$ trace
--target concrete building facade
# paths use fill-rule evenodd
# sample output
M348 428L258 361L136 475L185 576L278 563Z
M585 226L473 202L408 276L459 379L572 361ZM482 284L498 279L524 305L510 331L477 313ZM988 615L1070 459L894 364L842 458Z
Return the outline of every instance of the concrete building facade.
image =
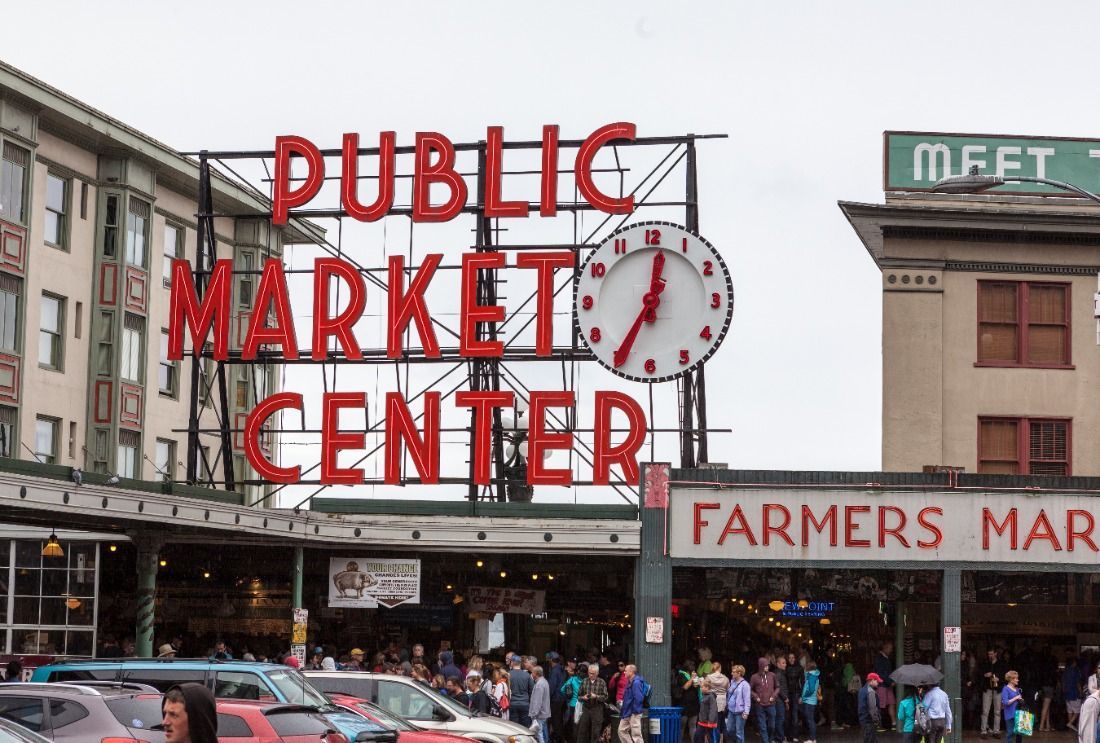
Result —
M1094 401L1100 385L1100 357L1093 303L1100 261L1100 209L1083 199L1006 193L955 195L887 190L884 204L840 202L840 207L882 273L882 355L883 361L882 470L909 473L936 466L960 467L975 473L1061 476L1100 475L1100 408Z
M171 259L197 260L196 209L199 167L196 161L12 67L0 64L0 396L0 455L64 465L135 479L184 480L190 399L191 359L169 362L166 355ZM264 257L281 257L284 244L296 239L296 231L271 229L266 198L236 182L216 176L213 195L216 212L246 216L214 220L219 257L234 258L234 343L240 344L257 277L236 272L258 270ZM226 367L231 426L239 424L255 403L274 390L279 375L256 367ZM220 446L218 436L204 436L200 470L216 470ZM252 477L235 439L234 464L238 479ZM200 396L212 388L214 364L203 361ZM212 410L204 411L201 428L217 426Z

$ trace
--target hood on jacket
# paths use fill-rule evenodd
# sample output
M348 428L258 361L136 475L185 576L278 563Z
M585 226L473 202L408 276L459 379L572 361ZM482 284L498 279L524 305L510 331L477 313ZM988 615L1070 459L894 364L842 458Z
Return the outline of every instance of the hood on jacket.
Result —
M191 743L218 743L217 735L216 706L213 694L206 686L196 683L185 683L170 687L168 691L177 690L183 695L185 709L188 720L188 726ZM162 699L162 715L164 708L164 703Z
M450 651L444 651L440 653L440 660L442 665L448 665L452 663L453 659L453 653Z
M762 672L768 670L770 664L769 663L768 659L764 657L760 657L758 660L758 671Z

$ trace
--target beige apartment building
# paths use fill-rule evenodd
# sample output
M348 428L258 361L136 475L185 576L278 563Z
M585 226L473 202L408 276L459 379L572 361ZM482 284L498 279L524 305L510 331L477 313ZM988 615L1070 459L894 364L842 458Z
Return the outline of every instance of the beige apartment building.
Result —
M1100 264L1100 206L1055 190L1041 196L1037 186L1007 186L978 194L948 195L928 191L937 178L962 172L967 159L980 159L990 175L1027 174L1000 168L1002 155L993 151L1003 141L986 135L916 136L896 143L887 132L887 173L884 203L839 202L840 207L882 274L883 308L882 349L883 369L882 468L887 471L919 471L930 466L953 466L977 473L1100 476L1100 350L1093 304ZM1091 174L1073 174L1070 158L1098 157L1074 140L1043 142L1048 173L1056 164L1080 182ZM1029 148L1015 144L1006 158L1010 166ZM1096 184L1076 183L1092 191L1100 180Z
M197 161L14 68L0 63L0 452L2 456L60 464L128 478L184 480L190 398L191 361L169 362L166 356L169 298L169 265L174 257L196 262ZM232 256L237 270L258 269L265 256L281 256L284 244L300 236L293 230L273 230L267 217L218 218L215 223L219 258ZM239 425L256 401L273 391L279 376L261 367L226 366L231 425ZM262 195L220 176L213 180L215 211L235 215L262 214L270 209ZM255 276L236 276L233 297L239 332L253 300ZM213 468L220 446L219 438L203 436L206 465ZM234 463L237 479L252 477L234 436ZM212 363L203 361L200 395L211 385ZM203 429L218 425L210 409L200 422Z

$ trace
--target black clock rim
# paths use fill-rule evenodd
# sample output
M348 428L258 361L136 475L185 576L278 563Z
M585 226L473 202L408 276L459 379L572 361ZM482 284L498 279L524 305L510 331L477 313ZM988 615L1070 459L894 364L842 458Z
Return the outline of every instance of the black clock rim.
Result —
M731 326L735 300L735 296L731 272L724 259L712 243L699 233L680 224L666 220L645 220L618 227L590 251L574 277L572 315L574 332L584 346L598 364L618 377L637 382L651 384L673 381L690 374L708 361L721 346ZM672 374L659 377L640 377L620 371L604 362L595 352L580 330L578 303L579 279L595 254L621 233L645 226L664 226L676 228L698 239L707 246L717 260L725 278L727 291L730 300L721 330L715 343L709 351L690 365Z

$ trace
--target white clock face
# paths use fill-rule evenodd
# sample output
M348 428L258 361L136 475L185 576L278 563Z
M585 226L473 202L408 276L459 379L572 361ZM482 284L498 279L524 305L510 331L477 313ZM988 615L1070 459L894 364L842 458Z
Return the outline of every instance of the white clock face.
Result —
M582 268L574 296L574 316L584 343L604 367L621 376L637 381L656 382L674 379L704 362L718 348L730 325L734 301L732 281L725 263L708 241L681 226L665 222L641 222L617 230L592 252Z

